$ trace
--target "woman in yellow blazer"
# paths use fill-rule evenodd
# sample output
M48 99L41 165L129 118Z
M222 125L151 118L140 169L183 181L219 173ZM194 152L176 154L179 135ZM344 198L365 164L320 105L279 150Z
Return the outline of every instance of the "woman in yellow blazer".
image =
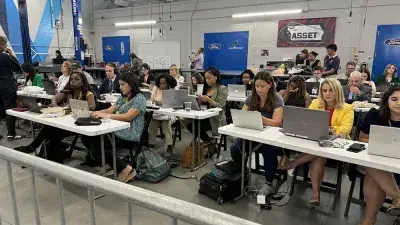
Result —
M354 112L353 107L345 102L344 97L343 90L339 81L332 78L328 78L322 82L320 92L317 99L313 100L308 109L321 110L325 110L330 112L330 129L333 134L349 138L353 126L354 116ZM320 188L324 177L326 158L316 156L308 154L301 154L298 158L293 161L291 161L286 158L282 160L281 166L286 169L292 169L302 164L311 162L311 166L310 177L313 189L313 195L310 201L310 207L314 208L320 204Z

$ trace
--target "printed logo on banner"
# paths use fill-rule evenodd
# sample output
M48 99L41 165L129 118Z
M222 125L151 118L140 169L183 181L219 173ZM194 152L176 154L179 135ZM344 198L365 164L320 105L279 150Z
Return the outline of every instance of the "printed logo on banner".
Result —
M334 43L335 38L336 22L336 17L330 17L328 18L320 18L300 19L284 20L280 20L278 24L278 32L277 47L324 47L329 44Z
M108 46L105 46L105 50L108 51L112 51L113 49L114 48L110 45L106 45Z
M208 47L210 50L217 50L221 49L221 45L217 43L211 43L213 44L209 44Z
M233 44L233 47L229 47L229 50L239 50L243 49L243 47L239 47L239 45L238 47L239 43L237 39Z
M385 41L385 44L391 46L400 46L400 39L389 39Z

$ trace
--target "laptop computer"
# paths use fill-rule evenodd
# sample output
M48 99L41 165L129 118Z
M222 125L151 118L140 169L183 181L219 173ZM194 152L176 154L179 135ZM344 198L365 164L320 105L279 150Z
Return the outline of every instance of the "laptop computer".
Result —
M184 99L188 94L187 90L164 90L162 93L162 108L166 108L183 109L184 107L183 105Z
M313 95L318 95L319 93L320 86L320 82L306 82L306 90L308 94Z
M234 126L237 127L255 130L260 130L261 132L264 128L263 126L261 113L256 111L245 111L241 110L231 109L231 113Z
M44 89L48 95L56 95L56 87L53 81L46 79L42 80L42 81Z
M201 110L198 100L199 99L195 96L191 95L188 95L184 98L182 98L183 102L182 103L183 106L184 102L189 102L193 103L191 105L191 109L196 111L200 111Z
M369 154L382 156L400 159L400 153L399 149L400 145L400 130L399 128L371 125L369 137L369 140L367 153Z
M283 109L284 110L283 115L284 120L283 123L283 133L291 136L313 140L315 141L326 140L332 138L329 134L329 123L330 115L328 111L314 110L303 108L287 106L284 106Z
M143 91L141 92L143 96L144 96L147 101L149 101L151 99L151 95L152 93L148 91Z
M203 95L204 88L204 84L199 84L195 85L197 86L196 96L197 95L200 96L198 95Z
M71 99L69 101L69 106L71 107L72 117L75 119L82 118L86 118L90 117L90 114L88 102L86 101Z
M36 98L32 97L22 96L17 97L23 102L24 106L28 108L29 112L31 112L41 114L41 109L46 108L48 107L44 106L38 106L40 105L36 102Z
M180 85L179 88L182 89L187 89L193 85L189 82L182 82L178 84Z
M390 85L388 84L381 84L383 85L376 86L376 91L379 92L385 92L389 89Z
M245 98L246 96L246 86L244 85L230 85L229 83L228 88L228 92L230 97L232 97Z

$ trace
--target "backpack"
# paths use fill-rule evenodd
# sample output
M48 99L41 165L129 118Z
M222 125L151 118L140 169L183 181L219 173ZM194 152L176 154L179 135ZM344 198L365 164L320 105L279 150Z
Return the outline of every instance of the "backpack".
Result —
M137 174L136 178L140 180L146 181L152 183L157 183L165 179L170 175L171 171L170 167L166 160L156 153L152 151L146 147L143 147L141 152L137 155L136 160L136 168Z

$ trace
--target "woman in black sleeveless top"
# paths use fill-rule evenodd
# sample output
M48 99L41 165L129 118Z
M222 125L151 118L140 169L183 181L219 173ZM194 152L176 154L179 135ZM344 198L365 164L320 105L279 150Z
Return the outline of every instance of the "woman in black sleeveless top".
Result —
M287 90L281 92L282 98L283 96L284 104L287 106L291 106L308 108L308 107L311 103L311 99L310 95L306 92L306 86L304 78L300 76L295 76L291 78L290 77L288 84Z

